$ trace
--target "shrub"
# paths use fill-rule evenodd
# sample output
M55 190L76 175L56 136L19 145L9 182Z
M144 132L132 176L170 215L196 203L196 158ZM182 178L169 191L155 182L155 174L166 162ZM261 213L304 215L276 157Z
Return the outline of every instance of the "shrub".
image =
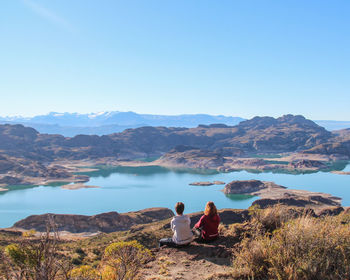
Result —
M82 256L86 256L86 254L82 248L79 247L75 249L75 253L76 253Z
M57 234L50 234L49 229L47 232L41 235L39 239L24 239L17 244L11 244L5 247L4 251L1 255L2 263L0 267L1 270L0 275L4 275L4 279L31 280L42 280L40 279L51 280L56 279L59 277L65 277L68 266L62 257L58 253L58 238Z
M11 279L10 276L8 265L7 257L6 256L2 250L0 252L0 279Z
M69 273L69 279L72 280L96 280L101 279L101 275L99 271L87 265L84 265L77 268L72 269Z
M36 231L32 229L33 230L29 230L22 233L22 236L25 237L31 237L35 236L36 232Z
M288 222L282 223L282 227L269 234L262 234L252 239L247 238L243 240L239 248L234 253L235 257L234 261L235 277L239 279L349 279L350 275L350 226L341 224L338 219L327 217L323 219L318 219L307 216L300 217Z
M103 278L110 280L124 280L135 279L138 271L141 265L147 261L151 257L150 251L136 241L129 241L127 242L119 242L110 244L105 250L103 260L104 267L103 270Z
M101 255L101 251L99 249L95 248L92 250L92 253L96 255L96 256L100 256Z
M82 264L82 260L80 256L78 257L73 257L71 261L72 264L75 265L81 265Z
M300 210L280 205L275 205L277 206L267 208L265 209L261 209L257 206L253 206L249 208L249 213L251 217L251 223L257 231L270 232L278 228L284 223L299 216L303 215L304 210Z

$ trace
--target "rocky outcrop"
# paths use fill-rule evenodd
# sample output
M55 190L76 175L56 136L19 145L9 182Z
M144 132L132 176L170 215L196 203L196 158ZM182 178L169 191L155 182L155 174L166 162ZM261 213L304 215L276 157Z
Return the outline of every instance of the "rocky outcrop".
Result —
M207 181L202 181L200 182L194 182L189 184L189 185L194 186L210 186L215 185L211 182Z
M92 216L78 215L54 214L32 215L14 224L14 228L29 230L32 229L42 232L46 230L47 225L53 225L57 231L67 231L72 233L91 232L111 232L129 230L132 226L140 224L146 224L172 217L174 214L169 208L150 208L139 211L120 214L116 212L112 212L104 213Z
M286 115L276 119L271 117L256 117L250 120L241 122L237 127L246 132L238 138L234 139L234 141L241 140L238 142L242 142L244 138L250 146L252 144L252 148L257 151L272 152L282 152L303 150L328 141L332 136L332 134L312 121L306 119L302 116Z
M288 166L289 168L306 170L309 169L323 169L328 167L326 164L320 161L314 160L308 160L305 159L301 160L290 162Z
M22 158L18 158L11 156L2 156L0 159L0 186L19 185L23 185L34 184L32 185L44 184L56 181L79 182L84 182L89 180L89 177L85 175L79 175L75 174L69 169L63 166L55 164L44 164L40 162L33 160Z
M339 160L343 159L345 160L350 159L350 140L346 140L344 141L334 142L330 142L318 145L308 150L304 151L303 152L303 153L310 154L320 154L327 155L335 159L335 160Z
M98 186L90 185L86 185L82 183L77 183L73 184L69 184L61 186L62 189L71 190L85 189L96 188L101 188Z
M344 208L342 207L331 207L323 209L318 213L319 218L320 217L329 216L336 216L343 212L344 210Z
M219 181L215 181L211 182L207 181L204 181L200 182L194 182L189 184L189 185L194 186L205 186L220 185L224 185L225 183L226 182Z
M18 185L23 184L23 180L20 178L15 177L11 176L6 176L8 175L1 177L0 178L0 185L4 186L7 185Z
M267 188L267 187L264 182L257 180L245 180L241 181L234 181L230 183L227 184L224 189L224 193L227 194L249 194L254 193L263 189Z
M342 141L350 140L350 128L347 128L345 129L333 131L332 132L338 139L339 140L344 140Z
M340 206L341 199L325 193L319 193L302 190L287 189L286 187L278 185L273 182L270 182L255 180L242 181L234 181L226 185L223 191L226 195L235 194L242 194L259 196L261 198L255 201L254 201L252 205L257 205L261 208L266 208L278 204L289 206L317 208L335 206Z
M350 175L350 172L348 171L331 171L331 173L342 175Z
M176 167L196 168L205 169L215 169L219 166L222 166L226 161L224 157L220 154L212 151L195 148L191 148L181 149L181 151L177 148L176 148L167 153L160 158L155 163L163 166Z
M284 205L294 207L320 207L339 206L339 202L335 201L331 198L325 198L321 196L286 196L288 197L274 198L270 198L272 199L267 198L259 199L253 202L252 205L257 205L262 209L275 206L276 205Z

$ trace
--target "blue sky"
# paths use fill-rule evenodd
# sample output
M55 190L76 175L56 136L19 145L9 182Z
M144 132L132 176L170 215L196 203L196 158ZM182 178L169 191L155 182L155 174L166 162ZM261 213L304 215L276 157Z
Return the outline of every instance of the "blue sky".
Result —
M300 0L213 1L209 0L139 0L111 1L75 0L4 0L0 6L0 84L1 106L0 115L19 115L30 116L54 111L83 113L112 110L159 114L201 113L230 115L248 118L258 115L280 116L287 113L302 114L312 119L350 120L350 1Z

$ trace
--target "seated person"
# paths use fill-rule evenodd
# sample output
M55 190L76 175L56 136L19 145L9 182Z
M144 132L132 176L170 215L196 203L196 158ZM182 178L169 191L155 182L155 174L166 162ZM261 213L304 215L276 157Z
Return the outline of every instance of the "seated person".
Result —
M220 222L220 218L218 214L217 215L217 210L215 205L212 201L208 201L205 208L204 214L200 219L195 225L193 229L194 233L198 238L198 241L202 241L207 242L214 240L219 237L218 231L218 227Z
M184 208L184 204L182 202L178 202L175 206L175 210L177 214L171 221L171 228L173 232L174 233L172 238L164 238L159 241L159 246L167 245L168 246L173 247L177 247L180 245L187 245L191 242L193 238L193 234L190 228L190 219L187 215L183 215Z

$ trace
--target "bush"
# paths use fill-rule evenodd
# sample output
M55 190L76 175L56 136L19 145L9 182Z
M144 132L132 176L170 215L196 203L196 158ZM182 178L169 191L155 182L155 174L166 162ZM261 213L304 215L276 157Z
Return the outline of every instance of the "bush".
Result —
M297 217L303 215L305 210L299 210L295 208L292 208L281 205L276 205L276 206L264 209L261 209L257 206L253 206L249 208L249 212L251 217L251 223L255 228L256 231L271 232L280 227L284 223Z
M105 250L104 256L102 262L104 266L102 274L103 274L103 279L114 280L124 280L135 279L138 271L141 265L147 261L151 257L150 251L136 241L129 241L127 242L119 242L110 244Z
M99 249L95 248L92 250L92 253L96 255L96 256L100 256L101 255L101 251Z
M81 265L82 264L82 260L80 256L78 257L76 257L72 258L71 263L74 265Z
M82 256L86 256L86 254L82 248L79 247L75 249L75 253L76 253Z
M26 238L30 237L34 237L36 233L36 231L34 230L29 230L24 232L23 231L22 236Z
M87 265L84 265L77 268L72 269L69 273L69 279L72 280L96 280L101 279L101 275L99 271Z
M328 217L321 219L316 219L307 215L295 219L291 221L282 223L281 227L270 234L261 234L253 239L245 238L240 245L240 247L234 253L235 257L234 261L235 275L236 279L349 279L350 275L350 225L345 225L340 223L339 219Z
M68 266L64 259L58 253L58 237L55 233L50 234L49 230L40 236L40 238L32 239L25 239L17 244L11 244L5 247L5 250L0 254L1 259L0 272L1 279L34 280L44 279L49 280L57 279L60 277L65 277Z

